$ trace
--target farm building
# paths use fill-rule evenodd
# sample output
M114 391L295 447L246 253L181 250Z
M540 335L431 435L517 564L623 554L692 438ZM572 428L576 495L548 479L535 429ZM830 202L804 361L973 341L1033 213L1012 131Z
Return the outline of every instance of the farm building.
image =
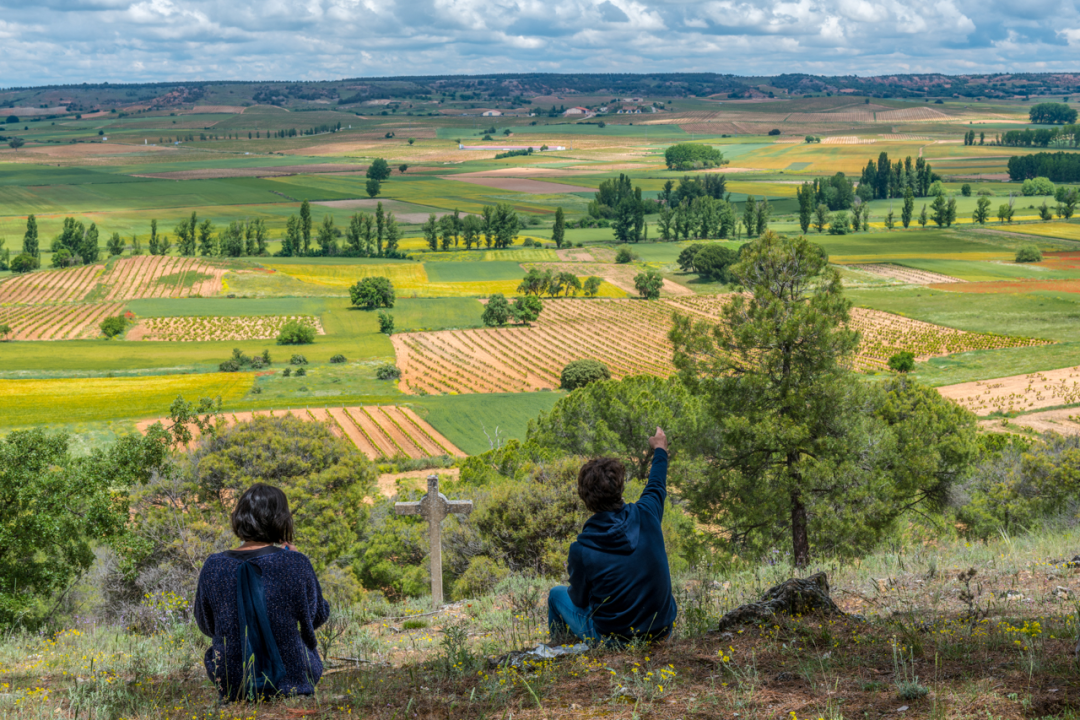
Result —
M499 117L503 115L502 111L496 110L487 110L482 113L482 116L487 117Z
M572 107L563 112L564 116L569 116L584 115L589 113L588 109L583 107Z

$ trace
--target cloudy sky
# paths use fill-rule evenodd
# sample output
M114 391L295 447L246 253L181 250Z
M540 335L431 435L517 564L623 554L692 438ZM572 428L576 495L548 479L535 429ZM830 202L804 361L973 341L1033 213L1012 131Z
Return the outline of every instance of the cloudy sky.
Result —
M125 82L194 79L327 79L383 75L585 71L590 72L706 71L743 75L794 72L861 75L935 71L945 73L1080 70L1080 14L1075 3L1046 0L762 0L742 2L731 0L205 0L0 0L0 87L83 82Z

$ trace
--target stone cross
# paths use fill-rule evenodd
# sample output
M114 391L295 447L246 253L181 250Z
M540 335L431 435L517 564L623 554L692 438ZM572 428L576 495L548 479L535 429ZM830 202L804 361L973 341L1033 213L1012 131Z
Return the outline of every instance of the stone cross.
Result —
M429 527L431 568L432 603L435 609L439 609L443 601L441 545L441 522L449 513L469 515L474 507L471 501L449 501L439 490L438 474L433 474L428 477L428 491L419 502L401 502L394 504L397 515L420 515L428 521Z

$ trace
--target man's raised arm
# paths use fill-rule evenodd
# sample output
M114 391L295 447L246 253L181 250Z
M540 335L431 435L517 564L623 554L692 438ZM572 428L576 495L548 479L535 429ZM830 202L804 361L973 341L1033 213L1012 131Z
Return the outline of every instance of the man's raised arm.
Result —
M647 438L653 453L652 464L648 482L637 504L643 509L654 513L662 519L664 504L666 497L666 484L668 464L668 443L665 432L658 426L655 435Z

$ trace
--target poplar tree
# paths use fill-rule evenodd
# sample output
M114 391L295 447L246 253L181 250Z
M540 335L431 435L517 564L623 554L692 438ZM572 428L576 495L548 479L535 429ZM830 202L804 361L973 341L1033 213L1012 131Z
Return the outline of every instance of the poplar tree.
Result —
M300 226L302 241L302 246L303 254L307 255L310 249L312 225L312 219L309 201L303 200L300 210Z
M377 254L380 258L383 254L383 245L386 220L382 202L380 201L376 205L375 222L375 227L376 233L375 238L376 242Z
M552 238L557 248L561 249L564 242L565 234L565 221L563 208L559 206L556 211L554 225L552 233Z
M909 226L913 217L914 207L914 194L911 187L905 187L904 200L901 215L902 225L906 230Z
M32 256L36 258L40 258L39 240L39 233L36 218L34 214L30 214L28 217L26 230L23 241L23 253Z

